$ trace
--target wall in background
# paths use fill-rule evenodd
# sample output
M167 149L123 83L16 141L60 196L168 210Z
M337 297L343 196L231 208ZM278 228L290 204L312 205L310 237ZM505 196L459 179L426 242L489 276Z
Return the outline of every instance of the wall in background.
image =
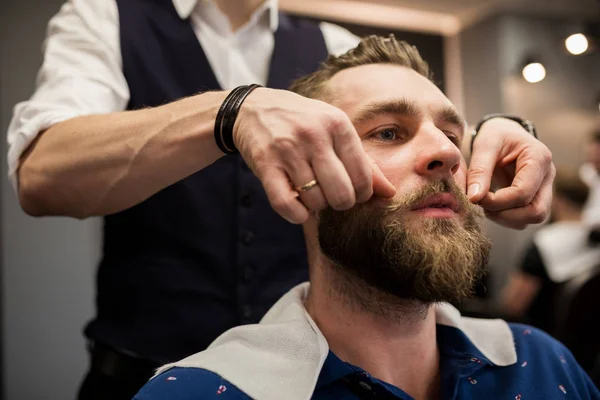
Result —
M541 139L552 151L555 164L575 168L584 161L584 149L585 136L595 127L600 125L597 97L600 92L600 53L572 57L564 49L562 42L571 24L563 21L519 16L505 15L483 21L467 29L460 34L461 48L461 62L463 66L463 93L467 118L472 123L489 112L506 112L523 116L534 121ZM513 231L489 222L487 230L493 241L492 256L490 266L492 273L489 283L490 294L495 297L504 284L508 272L520 263L523 251L540 225L529 226L525 231ZM546 79L536 84L527 83L520 74L521 63L531 53L539 55L546 66L547 74Z
M564 47L564 38L570 34L571 24L554 20L506 16L501 21L502 28L500 68L502 72L501 89L504 111L512 113L519 112L536 122L541 137L553 153L556 165L577 166L586 160L583 150L587 137L592 129L600 124L600 111L598 107L598 97L600 93L600 48L597 52L578 56L570 55ZM546 67L547 74L544 80L536 84L527 83L520 75L520 65L529 53L537 54Z
M0 74L2 81L0 88L0 130L2 134L0 158L2 217L2 316L4 400L26 400L73 399L88 363L81 329L93 313L93 283L100 242L100 221L96 219L84 221L62 218L35 219L27 216L21 211L14 192L7 179L5 134L12 112L13 105L28 98L33 90L36 73L42 61L41 48L47 22L52 15L57 12L64 0L22 0L2 2L0 16Z

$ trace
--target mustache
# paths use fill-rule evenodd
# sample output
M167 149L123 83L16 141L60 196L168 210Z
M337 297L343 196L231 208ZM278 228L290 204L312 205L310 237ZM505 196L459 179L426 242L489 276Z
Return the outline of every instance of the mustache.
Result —
M484 212L482 208L470 202L465 194L452 179L446 178L441 178L429 182L420 188L401 198L393 198L386 204L383 211L388 214L403 210L408 210L416 206L431 196L442 193L450 193L455 197L459 204L460 210L479 217L484 217Z

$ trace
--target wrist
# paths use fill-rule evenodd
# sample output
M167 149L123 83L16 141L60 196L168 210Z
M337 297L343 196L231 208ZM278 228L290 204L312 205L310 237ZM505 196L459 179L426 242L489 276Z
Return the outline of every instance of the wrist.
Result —
M492 125L498 125L498 124L506 126L507 130L516 129L523 129L537 139L538 137L534 124L530 121L514 115L506 114L501 114L489 114L483 117L475 127L472 133L471 138L470 149L472 154L474 141L475 141L481 130L484 130Z
M157 107L161 111L157 115L157 125L166 124L165 128L171 132L176 132L176 136L181 143L185 143L188 148L201 153L210 152L211 156L218 157L223 155L214 141L213 131L215 121L219 108L230 91L209 91Z
M265 87L258 87L248 94L240 108L232 130L232 135L233 143L237 149L240 144L242 131L245 131L245 126L244 122L248 120L252 120L257 116L264 112L267 112L261 103L263 101L259 95L257 95L257 91L262 91L266 89Z

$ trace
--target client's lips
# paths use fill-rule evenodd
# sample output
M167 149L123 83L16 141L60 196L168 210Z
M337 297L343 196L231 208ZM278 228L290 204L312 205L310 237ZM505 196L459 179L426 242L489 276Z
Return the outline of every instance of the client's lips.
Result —
M451 210L455 213L459 213L461 209L460 205L458 201L455 196L449 193L441 193L430 196L410 209L413 211L416 211L430 209Z

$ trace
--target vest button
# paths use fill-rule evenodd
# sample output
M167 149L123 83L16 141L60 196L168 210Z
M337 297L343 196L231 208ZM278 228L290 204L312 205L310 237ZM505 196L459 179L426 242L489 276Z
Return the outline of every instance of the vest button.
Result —
M243 197L240 198L240 202L242 206L246 207L250 207L252 204L252 195L249 193L247 193L241 196Z
M243 312L242 314L244 319L249 320L252 316L252 310L250 306L246 305L243 308Z
M248 282L249 281L253 278L254 274L254 270L252 266L246 265L247 266L243 266L242 273L242 279L244 282Z
M242 234L241 240L244 245L249 245L253 243L255 236L255 234L251 231L247 231Z

